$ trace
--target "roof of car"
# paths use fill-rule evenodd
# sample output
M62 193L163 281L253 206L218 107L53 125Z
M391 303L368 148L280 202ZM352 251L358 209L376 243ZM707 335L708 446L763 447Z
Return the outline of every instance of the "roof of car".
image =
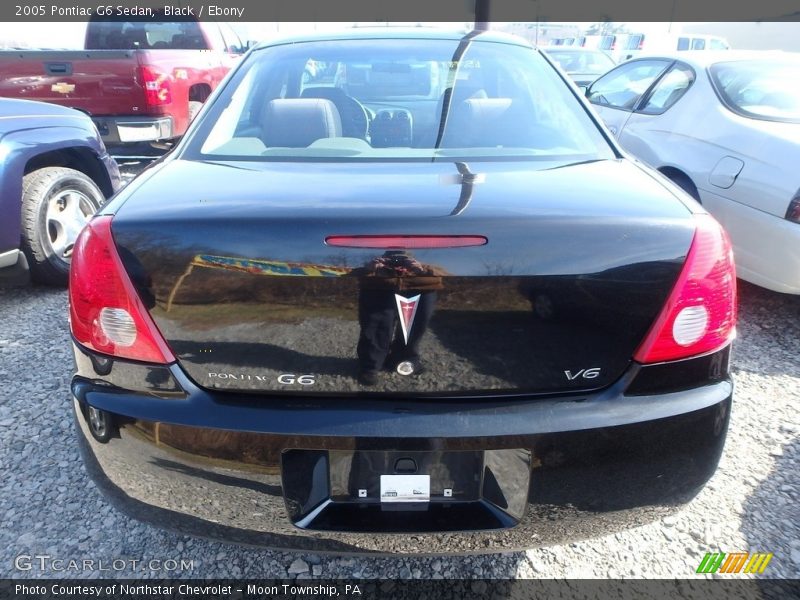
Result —
M779 51L745 50L726 50L704 51L700 50L690 51L676 51L660 53L649 53L636 56L633 60L637 60L645 58L665 58L682 61L696 67L703 68L718 63L751 60L763 60L768 59L775 60L800 61L800 53Z
M470 32L466 30L458 30L430 27L396 27L374 26L361 26L326 32L313 32L283 37L278 37L263 41L256 46L257 49L261 48L288 44L326 41L384 39L410 39L449 40L458 41L464 39ZM507 33L489 30L474 34L473 39L482 41L497 42L532 47L530 43L523 38Z

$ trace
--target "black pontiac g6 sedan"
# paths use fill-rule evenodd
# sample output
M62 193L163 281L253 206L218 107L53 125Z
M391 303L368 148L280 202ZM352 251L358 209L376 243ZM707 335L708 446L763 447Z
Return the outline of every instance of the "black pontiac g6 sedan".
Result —
M71 386L82 454L95 481L118 506L135 516L171 528L230 541L318 551L454 552L519 548L588 536L657 519L693 497L714 472L724 443L733 393L728 360L736 319L736 282L730 246L722 227L681 190L624 155L577 92L542 54L521 40L497 34L364 29L274 42L253 49L209 101L179 146L120 192L82 232L73 252L69 311L76 367Z

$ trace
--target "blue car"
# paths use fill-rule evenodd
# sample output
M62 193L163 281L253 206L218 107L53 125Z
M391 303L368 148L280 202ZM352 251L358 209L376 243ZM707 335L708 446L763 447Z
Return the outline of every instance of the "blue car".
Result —
M0 268L29 268L33 279L41 283L56 285L66 285L73 247L78 234L92 215L120 186L119 169L114 159L110 157L91 119L79 111L44 103L0 98L0 230Z

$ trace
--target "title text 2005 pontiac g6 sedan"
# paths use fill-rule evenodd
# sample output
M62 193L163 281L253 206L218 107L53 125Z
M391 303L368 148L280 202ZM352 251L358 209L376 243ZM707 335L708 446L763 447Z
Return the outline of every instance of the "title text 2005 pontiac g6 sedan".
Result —
M364 30L271 43L252 51L211 99L178 147L117 195L81 234L72 259L70 316L77 368L71 387L86 467L109 497L132 515L164 526L224 540L317 551L450 552L518 548L600 533L653 520L691 499L715 470L726 434L733 389L728 367L735 322L735 275L729 243L723 229L684 191L624 157L575 89L547 59L523 41L491 33Z

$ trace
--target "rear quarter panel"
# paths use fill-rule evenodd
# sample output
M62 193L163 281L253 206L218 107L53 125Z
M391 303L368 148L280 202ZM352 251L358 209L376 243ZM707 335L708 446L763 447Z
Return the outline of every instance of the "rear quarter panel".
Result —
M676 168L686 173L699 189L708 187L708 175L727 150L716 142L710 132L718 130L722 119L719 110L724 110L718 102L707 81L703 81L704 74L700 73L692 86L678 102L661 115L652 115L632 113L619 137L619 141L626 150L651 167L657 169L668 167Z
M800 161L800 125L756 120L738 116L722 105L712 88L705 72L698 71L696 82L677 103L661 115L632 114L619 138L620 143L627 151L655 169L671 167L686 173L697 187L703 201L705 195L711 194L724 200L737 202L780 218L785 215L789 202L800 186L800 175L796 166ZM712 184L710 178L720 161L731 156L745 164L729 189Z
M781 219L785 216L790 201L800 188L800 124L764 121L746 118L735 114L721 106L723 120L718 138L726 149L726 156L733 156L745 164L732 186L726 189L716 187L707 182L705 188L730 200Z

